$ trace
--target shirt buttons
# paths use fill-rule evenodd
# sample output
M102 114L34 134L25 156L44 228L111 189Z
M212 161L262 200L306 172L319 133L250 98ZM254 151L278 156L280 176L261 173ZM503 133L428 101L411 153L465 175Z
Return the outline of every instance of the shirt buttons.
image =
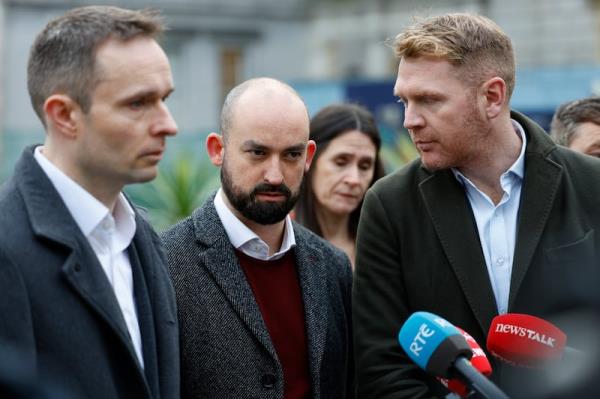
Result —
M506 260L502 257L496 259L496 265L498 266L502 266Z

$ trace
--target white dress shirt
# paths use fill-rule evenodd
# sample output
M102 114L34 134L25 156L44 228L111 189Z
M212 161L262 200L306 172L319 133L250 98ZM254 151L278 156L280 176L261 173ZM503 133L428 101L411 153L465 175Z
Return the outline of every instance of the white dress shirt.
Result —
M514 253L517 231L517 222L522 184L525 168L524 156L526 145L526 136L522 127L516 121L512 120L513 127L522 140L522 144L519 156L510 168L501 175L500 183L504 192L499 204L495 205L489 197L475 186L471 181L458 171L453 169L454 176L464 185L477 225L480 240L499 314L507 313Z
M214 204L219 217L225 229L230 241L234 247L247 255L256 259L265 260L274 260L283 257L286 252L293 248L296 244L291 219L288 214L285 219L285 226L284 235L280 249L269 257L269 246L233 214L226 204L223 198L225 194L220 187L214 199Z
M127 250L135 234L136 228L134 212L121 192L111 215L108 208L48 160L42 153L42 147L38 146L35 150L34 157L54 186L80 229L95 253L113 289L128 329L140 366L144 367L141 338L134 297L132 269Z

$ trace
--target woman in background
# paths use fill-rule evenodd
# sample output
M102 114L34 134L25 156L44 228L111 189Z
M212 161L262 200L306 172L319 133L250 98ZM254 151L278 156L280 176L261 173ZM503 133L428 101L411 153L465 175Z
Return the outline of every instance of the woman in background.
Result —
M346 253L354 266L356 235L362 202L367 189L379 178L383 176L384 172L379 156L379 150L381 146L381 138L373 116L368 110L360 106L351 104L341 104L325 107L312 118L310 125L310 138L316 142L317 147L311 167L304 180L299 200L296 206L296 220Z

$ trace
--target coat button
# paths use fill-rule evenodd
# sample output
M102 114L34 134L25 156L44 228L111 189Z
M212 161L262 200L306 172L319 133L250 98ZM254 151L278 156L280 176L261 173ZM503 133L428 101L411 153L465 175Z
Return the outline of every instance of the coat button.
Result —
M266 374L261 377L261 383L263 387L267 389L271 389L275 387L276 378L274 375L270 374Z

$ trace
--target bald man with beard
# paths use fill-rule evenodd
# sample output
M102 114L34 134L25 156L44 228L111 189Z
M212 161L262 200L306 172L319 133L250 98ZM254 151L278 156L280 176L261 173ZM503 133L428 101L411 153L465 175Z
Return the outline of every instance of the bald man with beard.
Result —
M211 133L206 140L207 152L213 164L221 169L221 189L190 216L163 234L172 279L176 292L179 316L182 359L182 398L344 398L352 396L351 317L350 301L352 276L349 260L342 252L291 220L288 214L295 204L304 175L310 165L316 145L309 138L309 116L303 101L291 87L274 79L260 78L241 83L228 94L221 114L221 134Z

